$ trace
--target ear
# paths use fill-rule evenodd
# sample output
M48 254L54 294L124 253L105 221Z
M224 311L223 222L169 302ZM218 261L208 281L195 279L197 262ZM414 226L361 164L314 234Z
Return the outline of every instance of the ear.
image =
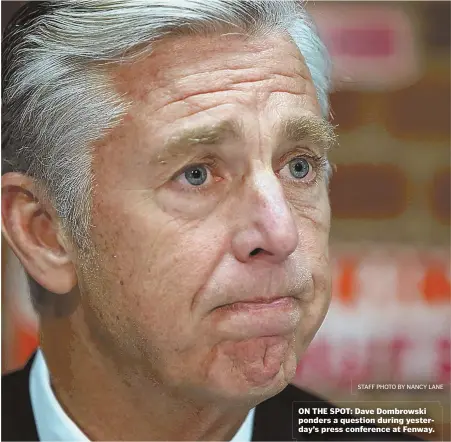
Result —
M59 221L52 207L39 200L37 188L31 178L19 173L6 173L2 178L2 234L30 276L43 287L49 291L58 294L65 294L71 291L77 283L76 269L71 256L72 251L61 230Z

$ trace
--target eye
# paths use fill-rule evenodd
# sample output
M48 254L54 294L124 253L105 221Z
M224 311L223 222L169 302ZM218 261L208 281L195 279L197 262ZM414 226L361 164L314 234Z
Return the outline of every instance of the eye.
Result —
M311 167L308 161L304 158L295 158L289 162L289 168L291 175L295 178L300 179L305 178L308 174L311 168Z
M207 167L200 165L196 165L190 167L183 172L180 177L185 179L188 183L194 186L199 186L203 184L207 181L208 175L208 171Z
M193 185L196 186L203 184L206 180L208 176L208 172L206 168L202 166L197 166L193 168L192 168L187 171L185 171L184 175L188 182Z
M311 184L315 183L324 166L326 160L324 158L307 155L301 155L293 158L288 162L285 165L279 172L279 176L293 182L299 182L305 184Z

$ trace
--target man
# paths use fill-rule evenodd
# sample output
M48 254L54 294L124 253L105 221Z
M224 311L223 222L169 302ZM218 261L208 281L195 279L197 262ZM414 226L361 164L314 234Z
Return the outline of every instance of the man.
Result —
M327 151L336 141L328 116L329 65L326 52L299 3L225 0L106 1L86 0L33 3L22 10L5 33L4 50L2 220L3 235L29 275L33 301L40 316L40 348L24 369L3 378L3 440L292 440L292 402L322 400L288 385L295 375L296 365L324 319L330 300L328 241L330 218ZM364 439L369 434L342 433L341 440ZM334 433L315 440L339 439Z

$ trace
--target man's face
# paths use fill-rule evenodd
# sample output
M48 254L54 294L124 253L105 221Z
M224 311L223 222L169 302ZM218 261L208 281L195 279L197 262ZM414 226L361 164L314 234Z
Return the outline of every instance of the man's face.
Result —
M330 276L328 264L328 241L330 214L324 160L324 134L316 93L304 61L293 43L281 36L246 41L242 36L179 37L161 42L151 56L113 72L117 89L134 103L123 123L95 148L93 165L94 185L92 220L92 241L97 257L80 274L86 295L84 305L94 337L124 362L143 365L151 378L184 395L211 400L220 397L238 400L274 395L292 381L299 358L323 320L330 301ZM276 298L287 297L266 305L261 302Z

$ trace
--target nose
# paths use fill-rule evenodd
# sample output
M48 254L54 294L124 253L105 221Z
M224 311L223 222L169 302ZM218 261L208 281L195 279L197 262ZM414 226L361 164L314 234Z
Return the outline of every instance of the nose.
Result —
M254 260L263 260L275 263L283 261L296 250L299 242L298 231L292 211L287 201L282 187L277 177L270 171L261 171L245 189L245 195L239 204L239 213L237 217L238 226L232 240L232 247L235 257L241 262L246 262Z

